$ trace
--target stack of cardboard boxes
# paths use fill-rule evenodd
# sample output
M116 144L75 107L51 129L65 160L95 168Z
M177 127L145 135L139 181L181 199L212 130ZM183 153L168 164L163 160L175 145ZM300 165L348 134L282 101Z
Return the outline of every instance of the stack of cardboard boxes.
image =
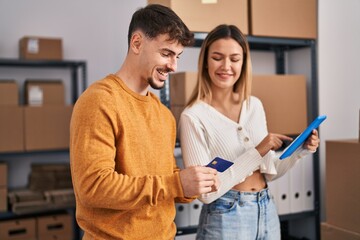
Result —
M16 81L8 81L0 80L0 152L15 152L32 151L68 149L69 145L69 129L72 110L72 105L65 105L64 94L64 87L62 82L57 80L28 80L25 85L25 106L19 106L19 90Z
M273 37L283 37L313 39L317 37L317 0L311 0L294 1L284 0L193 0L148 0L148 4L161 4L169 7L175 11L182 19L192 32L208 32L216 26L220 24L232 24L238 26L243 33L247 35Z
M72 110L72 105L65 105L64 95L65 97L64 87L62 81L56 80L27 80L25 84L25 93L27 105L24 108L24 126L25 150L28 151L43 150L68 149L69 145L69 133L70 121Z

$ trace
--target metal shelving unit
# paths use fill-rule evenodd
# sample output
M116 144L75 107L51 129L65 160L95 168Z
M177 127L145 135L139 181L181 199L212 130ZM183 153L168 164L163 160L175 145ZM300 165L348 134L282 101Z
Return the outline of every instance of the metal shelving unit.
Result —
M276 73L279 74L285 74L286 52L292 50L306 48L310 49L310 60L311 68L310 81L311 85L308 91L307 97L308 105L308 123L318 115L318 99L317 56L317 41L314 39L304 39L282 38L268 37L246 36L251 50L270 51L275 53ZM314 176L314 209L313 211L282 215L279 217L282 223L282 231L287 232L287 229L283 229L288 227L288 222L292 220L303 219L314 216L315 220L316 239L320 239L320 221L321 223L320 214L320 162L318 150L313 156L314 160L313 172ZM164 88L160 92L160 99L166 106L170 107L169 84L167 80ZM207 34L208 33L195 33L195 42L194 47L200 47ZM178 235L190 234L196 232L196 226L193 227L179 228L177 234ZM176 147L181 147L178 142Z
M56 61L34 60L10 59L0 59L0 67L4 67L27 68L48 68L57 69L55 68L69 69L71 74L72 94L72 100L74 104L79 95L79 89L86 90L87 80L87 69L85 61L68 61L70 60L62 61Z
M86 90L87 84L87 66L85 61L72 61L68 60L62 61L29 60L15 59L0 59L0 68L4 67L17 68L27 68L50 69L67 69L70 71L71 89L71 97L72 103L75 103L82 91ZM0 213L0 220L6 220L30 217L39 216L46 214L53 214L65 212L69 212L73 217L73 238L77 240L81 238L81 232L76 222L75 215L75 207L76 206L62 209L54 209L47 213L43 212L22 215L18 215L9 211ZM64 150L44 151L18 152L12 152L0 153L0 157L5 158L18 157L22 157L44 155L68 154L68 149L62 149Z

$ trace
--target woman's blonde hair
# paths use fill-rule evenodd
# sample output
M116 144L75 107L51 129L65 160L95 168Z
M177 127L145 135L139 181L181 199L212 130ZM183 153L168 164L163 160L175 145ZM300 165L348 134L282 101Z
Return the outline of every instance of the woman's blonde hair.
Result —
M251 86L252 72L251 59L250 55L249 46L245 36L240 30L240 29L233 25L227 25L223 24L218 26L209 32L202 44L198 61L198 70L197 83L195 88L193 92L187 105L190 106L198 100L203 100L207 102L211 102L212 96L210 85L211 81L208 71L207 65L208 51L211 44L217 40L222 39L231 38L235 40L242 47L243 51L243 63L240 76L236 82L233 87L233 92L239 93L240 97L240 101L248 100L251 94Z

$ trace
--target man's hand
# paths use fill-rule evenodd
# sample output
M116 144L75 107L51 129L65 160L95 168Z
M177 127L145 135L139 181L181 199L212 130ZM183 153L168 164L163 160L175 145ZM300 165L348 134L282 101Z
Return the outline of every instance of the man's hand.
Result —
M186 197L191 197L210 192L217 191L219 185L219 181L216 169L200 166L193 166L188 168L187 168L180 171L180 178L183 189L184 195Z

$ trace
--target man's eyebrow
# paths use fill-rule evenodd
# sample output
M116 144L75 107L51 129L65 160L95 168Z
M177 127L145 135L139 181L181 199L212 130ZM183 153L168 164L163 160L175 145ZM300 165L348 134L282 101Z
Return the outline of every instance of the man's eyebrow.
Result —
M168 52L173 55L178 56L179 56L184 52L182 51L178 54L177 54L173 51L172 50L167 48L163 48L162 51L164 51Z

